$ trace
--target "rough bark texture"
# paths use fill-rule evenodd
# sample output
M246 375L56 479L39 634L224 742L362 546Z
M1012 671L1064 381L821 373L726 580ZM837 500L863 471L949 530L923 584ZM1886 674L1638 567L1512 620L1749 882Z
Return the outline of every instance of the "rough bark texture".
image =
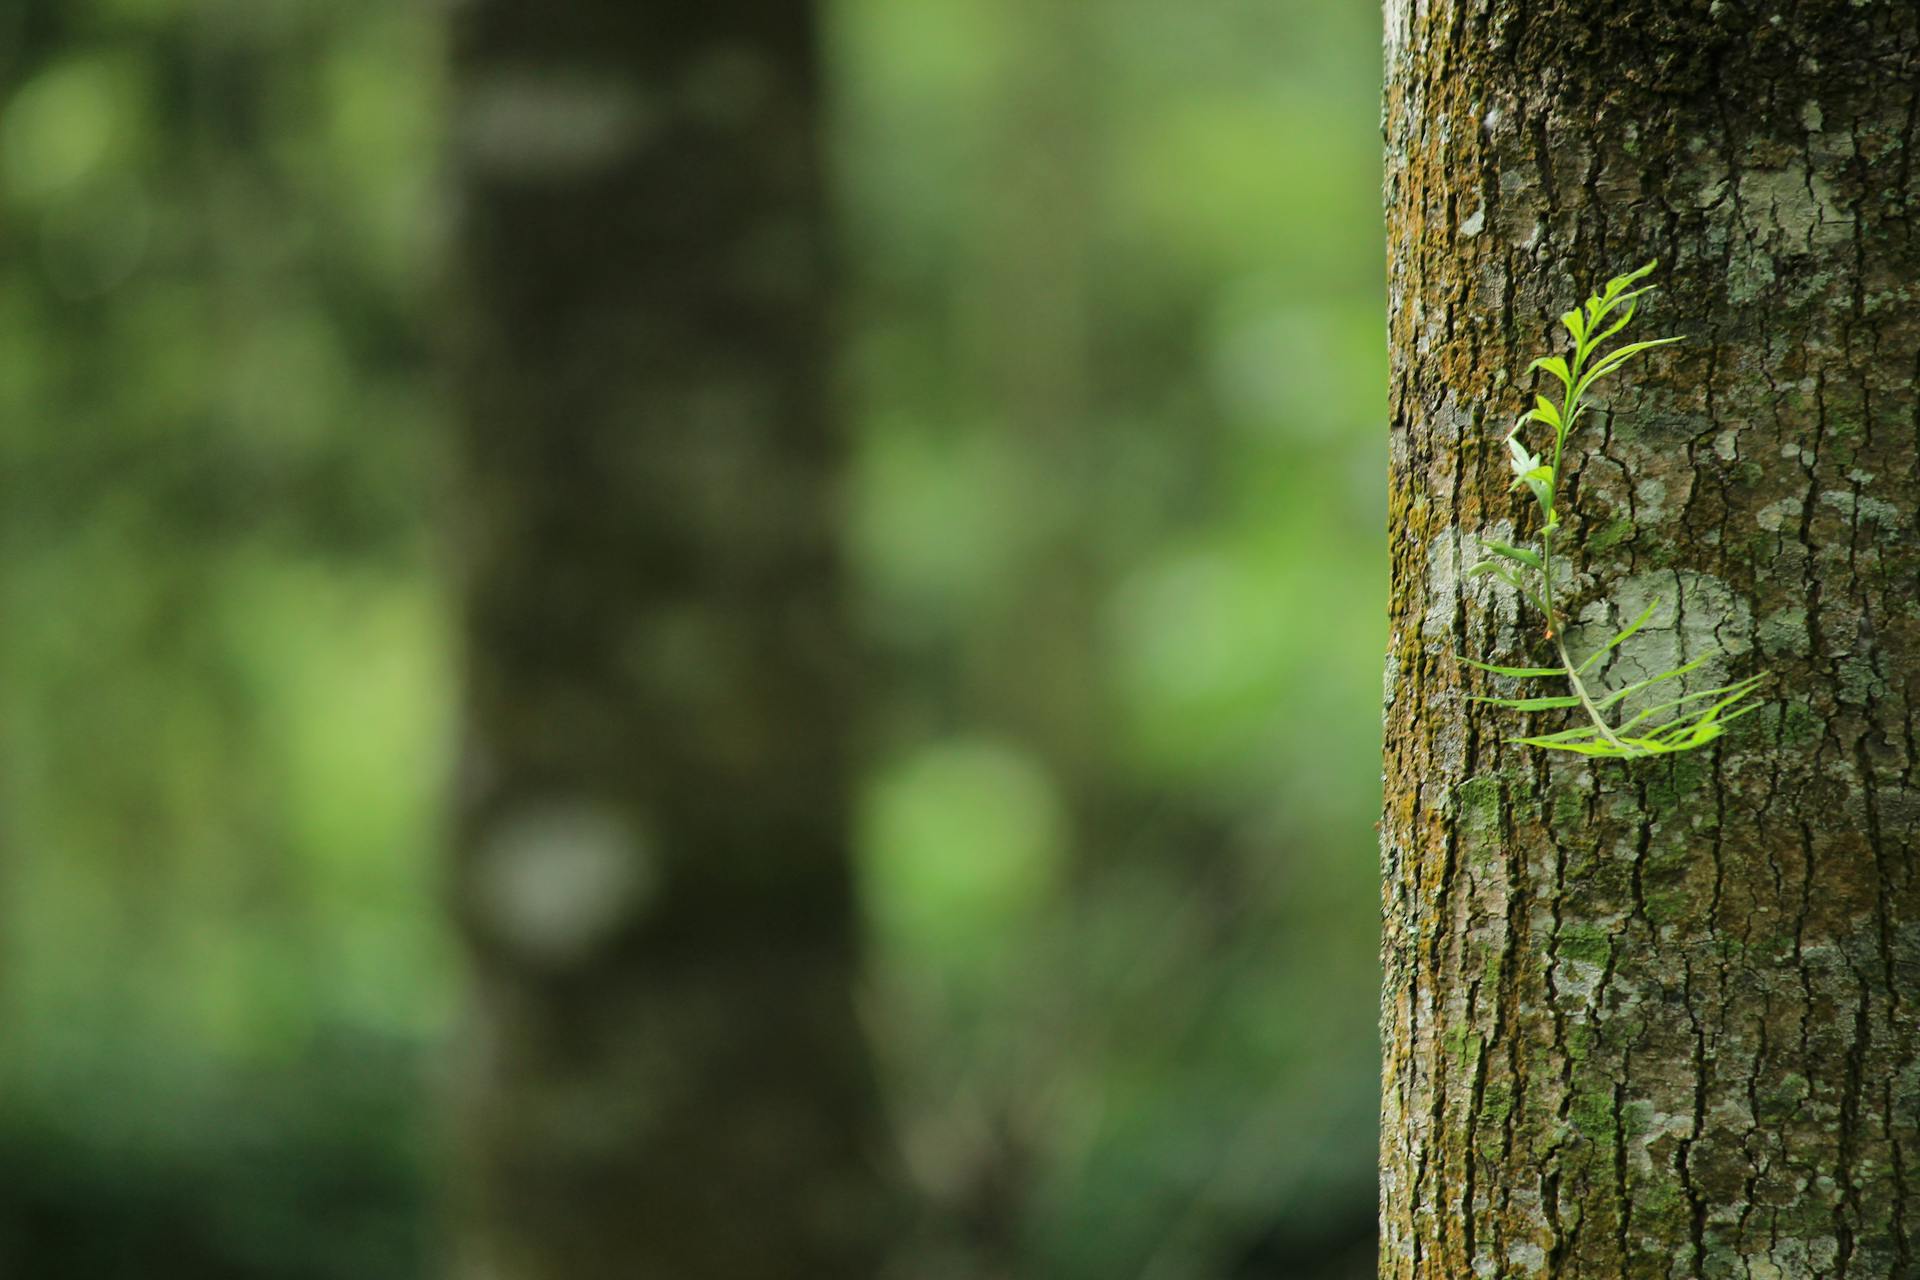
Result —
M455 366L462 449L469 726L454 891L474 974L473 1036L463 1055L461 1274L489 1280L726 1279L872 1275L885 1224L875 1099L852 1005L856 952L847 843L849 644L842 615L833 488L839 460L823 385L829 320L812 7L798 3L467 0L454 23L461 333Z
M1920 398L1920 242L1914 237L1916 117L1920 117L1920 18L1910 0L1619 0L1600 9L1566 0L1389 0L1386 8L1392 372L1392 630L1387 679L1382 1277L1920 1277L1920 886L1915 877L1920 798L1913 719L1920 690ZM1774 669L1768 705L1712 749L1655 764L1590 764L1508 744L1524 717L1464 701L1494 688L1455 657L1546 658L1538 620L1485 580L1463 581L1484 537L1533 531L1508 482L1500 439L1529 400L1512 380L1535 354L1561 349L1553 318L1600 280L1657 256L1664 263L1637 330L1691 336L1601 394L1606 405L1571 441L1574 648L1653 596L1669 601L1664 622L1611 678L1724 645L1727 672Z

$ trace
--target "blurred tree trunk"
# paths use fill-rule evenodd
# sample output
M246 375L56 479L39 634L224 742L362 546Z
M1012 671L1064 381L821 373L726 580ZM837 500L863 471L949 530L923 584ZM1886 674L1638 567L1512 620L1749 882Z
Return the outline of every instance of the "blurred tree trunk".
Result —
M468 0L454 26L460 333L454 365L460 422L469 723L454 892L473 971L474 1033L464 1056L462 1274L500 1280L752 1280L873 1274L887 1217L874 1088L852 1004L857 954L848 847L850 653L836 544L839 447L826 402L828 313L816 34L810 5Z
M1913 720L1920 698L1919 540L1920 242L1913 235L1920 17L1906 0L1622 1L1601 14L1567 0L1443 5L1387 0L1387 132L1393 405L1391 445L1392 630L1387 686L1382 1277L1908 1277L1920 1275L1920 882L1915 879L1920 797ZM1666 264L1638 329L1692 337L1653 358L1571 444L1580 603L1664 596L1668 629L1646 643L1690 655L1724 644L1739 667L1772 667L1771 705L1708 750L1659 763L1589 764L1510 745L1516 714L1464 701L1485 687L1455 656L1533 654L1538 625L1461 575L1496 522L1521 519L1498 443L1525 403L1510 379L1555 342L1552 319L1597 281L1657 256Z

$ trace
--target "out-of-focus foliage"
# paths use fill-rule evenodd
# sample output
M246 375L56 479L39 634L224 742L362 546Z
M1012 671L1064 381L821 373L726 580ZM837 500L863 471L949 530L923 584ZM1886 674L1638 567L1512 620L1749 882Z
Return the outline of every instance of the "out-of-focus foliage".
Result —
M829 25L848 304L844 389L854 456L848 526L872 648L870 777L858 810L875 950L870 1008L904 1156L931 1212L906 1269L912 1276L1307 1276L1342 1249L1368 1258L1373 1164L1378 674L1384 592L1381 274L1377 206L1377 13L1342 2L835 0ZM432 1066L452 995L435 873L454 683L429 348L442 87L434 7L361 0L26 0L0 17L0 942L0 1275L408 1278L428 1274Z
M850 376L859 438L854 535L870 628L889 661L862 843L879 943L875 1025L901 1091L898 1114L909 1166L944 1216L914 1273L1095 1277L1304 1276L1342 1250L1370 1275L1376 1063L1378 655L1383 641L1384 366L1377 168L1377 14L1364 6L1220 0L1197 6L984 0L842 0L834 30L842 93L838 145L858 289Z
M369 1277L422 1273L426 1239L421 1051L445 1020L446 967L434 886L450 664L439 576L428 539L432 408L420 356L438 84L434 18L425 7L354 0L308 3L17 0L0 13L0 723L0 1275L42 1277L139 1275Z

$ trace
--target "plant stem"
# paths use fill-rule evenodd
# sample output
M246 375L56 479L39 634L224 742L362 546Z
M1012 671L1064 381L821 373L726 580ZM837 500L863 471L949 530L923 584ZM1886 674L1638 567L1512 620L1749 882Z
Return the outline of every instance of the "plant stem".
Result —
M1603 739L1627 755L1641 755L1640 749L1630 746L1617 737L1613 729L1603 718L1570 658L1560 637L1556 632L1555 641L1557 649L1571 686Z
M1583 681L1565 646L1563 632L1553 599L1551 547L1552 532L1543 530L1541 540L1542 555L1543 599L1547 621L1548 635L1553 641L1570 685L1602 738L1625 755L1638 755L1642 752L1622 741L1604 718ZM1556 482L1558 459L1556 455Z
M1553 640L1570 685L1601 737L1617 750L1629 755L1641 754L1621 740L1599 710L1566 649L1562 626L1554 605L1551 549L1553 524L1557 518L1561 466L1565 441L1582 406L1576 390L1589 347L1585 340L1577 337L1567 393L1562 402L1551 465L1550 492L1553 500L1547 511L1548 523L1541 533L1541 568L1548 637Z

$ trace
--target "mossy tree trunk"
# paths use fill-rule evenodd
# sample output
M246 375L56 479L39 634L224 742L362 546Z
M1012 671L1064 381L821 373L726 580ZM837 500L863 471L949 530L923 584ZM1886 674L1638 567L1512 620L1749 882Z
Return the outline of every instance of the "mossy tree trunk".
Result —
M1915 136L1920 110L1920 12L1907 0L1625 0L1600 8L1564 0L1387 1L1387 133L1391 294L1391 637L1387 679L1382 1277L1447 1280L1475 1277L1920 1277L1920 884L1915 877L1920 804L1914 717L1920 706L1920 251ZM1689 334L1610 388L1569 445L1575 561L1569 616L1600 637L1625 608L1665 598L1660 625L1615 674L1724 646L1723 670L1774 670L1768 705L1706 751L1646 764L1589 763L1509 744L1526 719L1465 700L1494 690L1456 657L1546 658L1538 620L1485 579L1464 580L1483 536L1533 532L1525 504L1510 494L1501 438L1530 401L1519 371L1563 342L1554 318L1597 283L1657 256L1663 262L1638 335Z
M875 1097L853 1007L857 952L848 845L850 646L843 613L834 488L841 459L826 399L830 282L823 242L819 80L811 5L466 0L453 21L459 332L454 363L461 443L467 720L453 892L474 984L472 1033L462 1052L460 1274L492 1280L759 1280L873 1275L887 1216Z

